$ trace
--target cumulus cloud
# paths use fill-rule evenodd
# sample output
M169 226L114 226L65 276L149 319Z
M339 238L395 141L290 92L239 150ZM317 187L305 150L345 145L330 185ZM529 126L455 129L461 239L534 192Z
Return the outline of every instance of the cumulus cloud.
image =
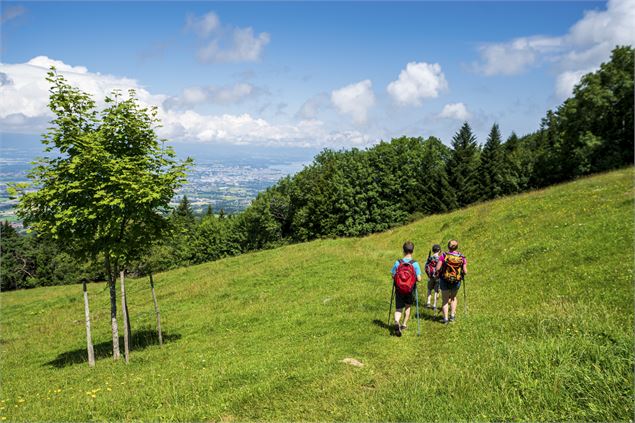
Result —
M186 20L185 30L196 33L205 43L197 52L198 60L204 63L222 63L256 61L260 59L266 46L270 41L270 35L264 31L256 35L252 27L241 28L222 24L218 16L212 11L200 17L189 15Z
M476 65L476 69L480 72L488 76L500 74L505 75L511 75L520 73L528 70L538 59L544 53L555 51L561 47L562 41L560 38L535 36L537 37L528 37L518 38L510 42L485 45L479 47L479 51L483 63Z
M362 124L367 121L368 113L369 109L375 104L375 97L372 88L372 83L369 79L360 82L348 85L339 89L332 91L331 96L331 101L338 111L343 114L350 115L355 123Z
M472 115L467 109L464 103L460 102L458 103L454 103L446 104L441 112L438 116L441 118L453 119L463 121L468 120Z
M103 107L103 98L114 89L125 91L132 89L136 90L140 103L146 106L156 106L162 125L157 131L160 136L176 141L182 140L215 143L305 146L303 147L361 145L367 144L372 140L368 135L357 131L345 131L333 130L322 121L315 119L304 119L297 122L275 124L247 113L235 115L229 114L216 115L199 113L192 110L164 107L170 97L149 92L135 80L92 72L82 66L73 66L41 55L23 64L0 64L0 96L3 100L0 104L0 132L39 133L45 131L52 116L47 106L49 85L45 78L50 65L54 65L70 84L90 94ZM256 89L236 84L228 87L206 87L200 90L196 87L184 91L179 100L193 104L214 97L216 101L233 101ZM280 102L277 106L278 112L283 112L286 105Z
M387 90L391 97L398 103L402 105L412 105L417 106L421 105L422 100L426 98L437 98L440 92L447 89L448 85L439 63L430 64L423 62L410 62L399 74L398 80L392 82L387 86Z
M553 63L559 74L556 80L556 95L562 99L570 95L573 87L584 73L596 70L601 63L609 59L611 50L617 45L635 45L635 0L608 0L606 10L593 10L585 12L584 16L570 28L565 35L554 37L535 36L518 38L508 42L483 45L479 49L482 62L475 64L476 70L486 75L517 74L544 63Z
M152 95L134 80L96 73L90 73L84 66L72 66L57 60L51 59L45 56L39 56L21 64L0 64L0 71L3 75L3 82L0 86L0 96L3 100L0 104L0 128L6 131L12 128L22 130L28 126L28 120L32 119L35 126L35 132L45 129L40 125L52 116L48 108L49 85L45 78L51 66L55 66L58 72L62 73L70 84L92 95L97 101L101 101L115 89L126 92L130 89L135 89L140 102L145 105L160 104L166 96ZM23 116L20 121L16 116Z
M253 99L265 93L265 90L248 83L236 83L236 84L224 86L195 86L184 89L181 95L165 100L164 105L167 108L185 108L207 103L225 105L241 103L249 99Z

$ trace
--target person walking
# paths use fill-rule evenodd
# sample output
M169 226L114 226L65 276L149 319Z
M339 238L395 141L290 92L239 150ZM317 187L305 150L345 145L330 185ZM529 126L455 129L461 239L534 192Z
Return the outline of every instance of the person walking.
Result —
M410 317L411 307L414 302L416 293L416 283L422 280L420 265L413 259L414 245L412 241L406 241L403 245L403 258L396 261L392 267L391 272L393 279L395 294L395 304L396 308L394 316L394 333L397 337L402 335L402 331L407 329L407 324ZM401 322L402 313L404 314L402 324Z
M458 240L450 240L448 243L448 251L440 255L436 270L436 274L440 279L440 285L442 296L443 323L446 324L450 322L454 322L456 318L457 300L457 294L463 279L467 274L467 260L465 256L458 251Z
M436 312L437 306L437 301L440 290L440 284L439 279L436 275L436 267L438 263L441 250L441 246L435 243L432 247L432 254L427 259L424 268L428 277L427 292L427 300L425 306L427 309L433 308L434 312ZM433 290L434 292L434 299L433 306L431 306L431 301Z

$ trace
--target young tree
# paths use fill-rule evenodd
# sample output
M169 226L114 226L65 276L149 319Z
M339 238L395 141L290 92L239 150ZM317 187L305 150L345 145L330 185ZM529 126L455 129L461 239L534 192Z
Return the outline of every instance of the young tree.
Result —
M122 275L127 263L148 248L153 240L160 238L167 227L164 215L176 189L184 182L186 168L191 161L177 162L172 149L162 147L154 130L158 123L156 108L149 110L140 106L132 90L126 100L117 92L106 99L107 107L99 114L91 97L68 84L63 76L52 69L47 79L51 84L49 106L56 116L43 140L47 151L57 154L40 160L29 175L35 191L23 193L18 206L18 215L39 235L50 236L63 251L86 260L103 256L110 286L113 357L119 359L118 330L116 312L116 271Z

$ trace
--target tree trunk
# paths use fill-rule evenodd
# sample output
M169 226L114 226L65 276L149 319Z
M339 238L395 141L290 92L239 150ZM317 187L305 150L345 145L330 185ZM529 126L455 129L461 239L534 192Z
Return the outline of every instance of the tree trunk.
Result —
M119 339L118 332L117 313L116 299L117 301L116 286L116 281L114 273L113 275L112 267L110 261L110 255L108 251L105 257L107 272L109 283L110 292L111 310L111 325L112 331L113 353L113 359L117 361L120 357Z
M160 314L156 297L155 292L152 272L149 273L149 274L151 289L152 296L157 320L157 325L158 337L160 346L162 346L162 338L161 323Z
M91 334L90 319L88 296L87 291L86 280L83 280L83 289L85 312L86 333L87 339L87 344L88 362L90 367L95 367L95 361L94 352Z
M125 362L128 363L129 361L129 338L128 333L129 335L128 320L127 311L125 306L126 302L125 285L125 270L120 270L121 293L122 297L122 304L125 304L122 308L124 316L124 348Z

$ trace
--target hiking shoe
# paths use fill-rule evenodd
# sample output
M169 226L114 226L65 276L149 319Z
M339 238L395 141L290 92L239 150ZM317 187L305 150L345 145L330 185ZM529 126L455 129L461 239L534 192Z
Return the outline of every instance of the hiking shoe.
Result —
M405 325L401 325L400 328L401 332L402 331L407 329L407 326Z
M426 303L424 306L424 308L428 309L432 308L431 307L430 303Z
M455 322L455 316L450 316L449 321L453 323Z
M394 326L394 332L395 336L400 337L402 336L401 329L400 330L400 325L396 323Z
M448 319L443 319L443 321L442 321L444 325L446 325L450 322L449 321Z

